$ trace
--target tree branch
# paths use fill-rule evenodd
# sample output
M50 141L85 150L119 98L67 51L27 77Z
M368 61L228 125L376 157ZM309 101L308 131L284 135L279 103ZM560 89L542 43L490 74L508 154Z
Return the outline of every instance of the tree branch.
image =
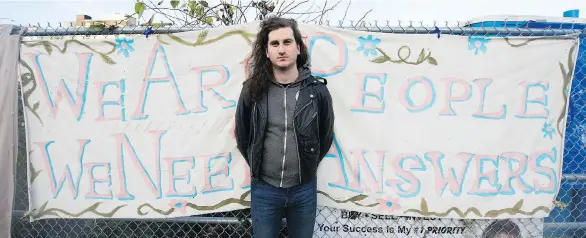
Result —
M243 9L245 10L241 10L242 13L240 19L239 17L238 23L239 25L242 21L242 18L244 18L244 22L248 22L244 13L247 12L248 8L251 7L252 3L252 1ZM241 4L239 4L239 9L242 9Z
M302 1L297 4L296 5L291 7L291 5L295 3L295 1L291 1L291 3L290 3L283 9L282 13L285 14L289 12L290 12L298 7L303 4L307 3L309 1L307 0L303 1Z
M371 9L365 13L355 25L354 27L357 27L360 22L362 22L367 15L373 10Z
M324 6L320 15L319 25L320 24L321 26L323 17L325 15L325 11L327 4L328 1L326 0L324 4Z
M326 13L332 10L336 7L338 6L341 1L341 0L339 1L331 7L327 9L325 9L325 5L323 10L322 8L322 13L311 20L308 22L311 22L316 21L319 17L320 19L320 25L321 23L321 17Z
M248 17L255 16L253 20L262 20L270 15L283 16L290 16L299 20L304 18L303 22L318 22L321 24L328 20L329 12L338 7L342 1L338 0L333 5L331 1L326 0L323 6L315 6L315 0L250 0L247 4L240 0L219 0L220 4L208 5L210 1L202 0L183 0L177 5L173 4L165 7L165 3L169 4L169 0L133 0L139 3L143 3L146 10L150 10L159 17L163 17L170 21L174 25L183 27L188 26L200 26L205 25L214 26L231 25L245 23L249 22ZM350 1L346 7L342 21L345 21L352 1ZM363 16L359 22L363 20L372 10L370 10ZM304 11L299 9L308 5L310 6ZM248 13L253 15L247 17Z
M149 0L149 3L153 6L149 6L148 3L145 3L145 6L149 9L155 12L155 14L159 14L162 15L172 22L172 24L176 24L175 23L172 19L174 19L183 23L184 25L185 23L182 19L163 12L162 10L179 10L177 9L173 9L156 7L154 3L153 2Z
M347 6L343 17L341 23L342 21L342 25L345 20L347 15L347 13L349 8L352 2L351 0L350 0Z

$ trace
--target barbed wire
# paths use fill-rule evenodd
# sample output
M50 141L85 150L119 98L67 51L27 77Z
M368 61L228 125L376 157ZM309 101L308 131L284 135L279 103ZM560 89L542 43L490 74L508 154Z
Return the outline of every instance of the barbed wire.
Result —
M586 35L586 23L576 22L569 22L561 24L557 27L550 25L545 26L541 28L533 28L529 27L530 21L511 21L503 20L500 25L507 26L488 26L479 22L480 26L473 26L476 24L470 21L464 22L456 22L456 24L450 24L447 20L443 25L436 21L431 25L427 25L421 21L417 22L413 21L406 22L402 21L393 22L389 21L358 22L352 21L325 21L322 25L317 22L311 22L307 23L324 26L359 31L404 34L441 34L464 35L497 34L500 36L546 36L569 35ZM187 27L183 26L136 26L114 25L98 27L88 27L76 26L72 23L66 24L61 23L57 24L45 23L47 24L35 23L37 24L19 25L14 25L25 29L23 36L46 36L91 35L143 34L148 30L152 31L151 34L166 34L207 29L216 27L204 26L191 26Z

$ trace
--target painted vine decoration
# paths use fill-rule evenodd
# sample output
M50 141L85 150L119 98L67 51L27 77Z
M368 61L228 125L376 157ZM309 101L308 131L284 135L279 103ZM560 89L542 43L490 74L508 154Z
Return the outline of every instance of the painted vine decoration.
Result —
M512 42L510 37L504 37L505 42L511 47L518 48L518 47L522 47L527 45L531 42L539 40L548 39L574 39L574 37L568 36L543 36L541 37L537 37L526 39L527 40L522 40L522 42L517 44L513 43Z
M59 213L73 217L79 217L84 214L89 212L102 217L111 218L119 210L128 205L121 205L116 207L108 212L101 212L96 209L103 203L97 202L81 211L77 213L72 213L68 211L58 208L46 208L49 202L47 201L39 208L37 213L31 213L31 216L36 219L45 216L56 216L61 218Z
M226 206L230 204L238 204L246 207L250 207L250 201L245 200L250 193L250 189L241 195L239 199L231 198L225 199L214 205L208 206L203 206L188 202L184 204L180 204L180 207L171 207L166 210L153 207L150 203L144 203L137 207L137 214L143 216L147 215L149 213L142 210L145 208L149 208L153 211L159 214L164 215L168 215L179 209L184 209L187 207L191 208L195 210L204 211L209 211L216 210L222 207Z
M33 163L29 163L29 172L31 175L31 179L30 183L32 184L35 180L40 174L42 171L43 170L38 170L34 168ZM28 152L28 158L31 158L31 155L33 151L32 150Z
M116 49L116 44L112 42L106 41L101 42L112 46L111 50L107 52L100 52L88 45L77 40L66 40L64 44L63 48L62 48L55 44L49 41L40 41L33 43L23 43L26 47L31 47L43 46L47 54L51 55L54 47L58 52L63 53L67 52L69 44L77 44L82 46L99 55L103 59L105 63L110 64L116 64L116 62L111 58L108 55L112 54Z
M214 205L207 206L203 206L193 203L187 202L183 204L182 203L177 206L171 206L166 209L160 209L155 207L149 203L144 203L137 207L137 214L143 216L147 215L150 213L143 209L147 208L159 214L164 215L168 215L180 209L184 209L188 207L195 210L204 211L213 211L230 204L238 204L246 207L250 207L250 201L245 200L250 193L250 189L244 193L238 199L232 198L225 199ZM346 203L350 202L358 206L365 207L373 207L379 205L379 203L365 204L358 203L364 200L369 197L366 195L358 195L351 197L347 199L336 199L332 197L328 194L322 191L318 191L318 193L337 203Z
M433 215L431 216L445 217L452 212L454 212L458 214L461 218L467 217L469 213L473 213L481 218L482 216L479 210L475 207L469 208L464 212L458 208L456 207L452 207L447 210L443 212L437 212L429 211L428 205L426 199L422 197L420 205L420 209L409 209L404 212L407 213L416 213L421 215L428 216Z
M466 218L471 213L472 213L479 217L486 217L495 218L503 214L515 215L518 214L529 215L533 215L540 211L546 212L550 212L550 209L544 206L539 206L535 208L530 211L526 211L522 210L524 200L522 199L517 202L513 207L495 210L491 210L482 215L478 208L474 207L467 208L465 212L456 207L452 207L443 212L435 212L429 210L427 202L425 198L421 198L420 209L409 209L404 213L416 213L421 215L430 216L446 217L450 213L454 212L462 218Z
M577 46L578 42L574 42L569 51L568 57L567 64L568 69L566 70L562 62L559 62L559 66L563 77L563 82L562 93L564 97L564 104L563 109L557 121L557 127L559 135L563 137L562 130L559 128L564 125L562 125L563 118L566 116L566 109L568 101L568 91L571 86L569 84L572 78L574 71L575 67L575 63L573 59L573 56Z
M397 58L399 59L394 59L388 55L385 51L378 47L376 48L382 55L371 60L371 62L376 63L383 63L388 62L400 64L402 63L414 65L418 65L426 62L432 65L438 65L437 60L431 56L431 50L426 55L425 49L421 49L421 50L416 61L410 61L409 58L411 57L412 51L409 46L401 46L397 51Z
M530 211L523 211L522 208L524 200L525 199L521 199L511 208L507 208L498 210L494 210L488 211L485 215L485 217L488 217L495 218L502 214L507 214L512 215L521 214L531 216L535 214L539 211L550 212L550 209L544 206L539 206Z
M187 41L173 34L164 34L172 40L178 43L182 44L186 46L194 47L212 44L217 42L225 38L232 36L238 35L245 39L250 46L254 37L255 39L255 35L247 32L243 30L235 30L226 32L218 37L206 40L208 34L208 30L202 30L198 35L197 41L193 42ZM157 40L162 44L168 45L171 44L162 39L162 35L157 35Z
M350 202L358 206L365 207L373 207L379 205L379 203L374 203L366 205L358 203L360 201L362 201L368 197L367 195L359 194L361 195L356 195L347 199L336 199L332 197L328 194L322 191L317 191L317 193L322 195L331 200L337 203L346 203Z
M38 113L39 105L40 107L40 102L35 102L31 106L31 102L29 101L30 97L34 91L37 87L38 86L32 69L25 61L21 60L20 59L20 64L27 69L28 72L22 73L20 77L21 77L22 86L24 87L30 85L32 86L29 89L25 90L23 94L23 103L26 108L32 112L35 117L39 120L42 125L44 123L43 122Z
M172 213L175 209L176 208L170 208L167 210L158 209L152 206L151 204L147 203L142 203L137 209L137 214L143 216L148 214L148 212L144 212L141 210L145 207L147 207L159 214L164 215L168 215Z

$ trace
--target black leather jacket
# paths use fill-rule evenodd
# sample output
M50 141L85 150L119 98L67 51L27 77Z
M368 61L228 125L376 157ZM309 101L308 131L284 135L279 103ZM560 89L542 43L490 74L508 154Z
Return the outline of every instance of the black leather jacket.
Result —
M332 98L326 86L327 82L323 77L318 79L312 76L303 81L300 86L298 99L294 114L294 129L298 147L300 163L301 182L305 183L313 179L317 172L318 165L328 152L333 142L333 137L334 115ZM267 99L266 95L258 102L248 105L244 104L244 98L247 93L247 87L243 87L240 96L235 116L236 126L236 137L237 147L249 166L252 180L258 180L261 166L265 131L267 122Z

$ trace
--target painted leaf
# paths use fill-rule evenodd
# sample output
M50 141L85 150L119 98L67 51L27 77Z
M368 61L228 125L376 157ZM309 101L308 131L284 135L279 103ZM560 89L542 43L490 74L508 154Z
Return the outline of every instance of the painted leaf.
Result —
M100 54L101 58L106 62L104 63L111 64L115 64L115 62L108 56L104 54Z
M369 196L365 195L361 194L363 195L358 195L354 197L353 197L349 200L354 201L359 201L363 200Z
M32 110L35 111L37 111L40 105L39 102L36 102L33 106Z
M554 200L553 202L555 206L556 206L563 209L567 207L568 205L569 204L560 201Z
M34 182L35 179L39 176L42 171L43 170L39 170L37 171L33 171L32 175L31 176L31 183Z
M44 42L43 41L43 46L45 50L46 50L49 55L51 55L52 51L52 47L48 44L50 43Z
M568 55L568 67L570 71L573 71L574 67L574 63L575 64L573 59L574 55L575 47L576 49L576 44L574 44L570 49L570 51Z
M430 58L429 56L427 60L428 62L429 63L433 65L436 65L437 67L438 64L435 58L430 56Z
M521 210L524 202L523 199L519 200L513 207L513 209L517 210Z
M563 64L561 63L559 63L560 70L561 70L564 77L567 76L567 73Z
M418 57L418 58L417 62L420 63L424 61L425 59L425 54L424 49L422 49Z
M383 56L376 57L375 59L371 60L371 62L378 63L383 63L389 60L388 57L387 57L383 55Z
M423 212L427 212L428 210L428 206L426 201L425 198L422 198L421 203L421 209Z

